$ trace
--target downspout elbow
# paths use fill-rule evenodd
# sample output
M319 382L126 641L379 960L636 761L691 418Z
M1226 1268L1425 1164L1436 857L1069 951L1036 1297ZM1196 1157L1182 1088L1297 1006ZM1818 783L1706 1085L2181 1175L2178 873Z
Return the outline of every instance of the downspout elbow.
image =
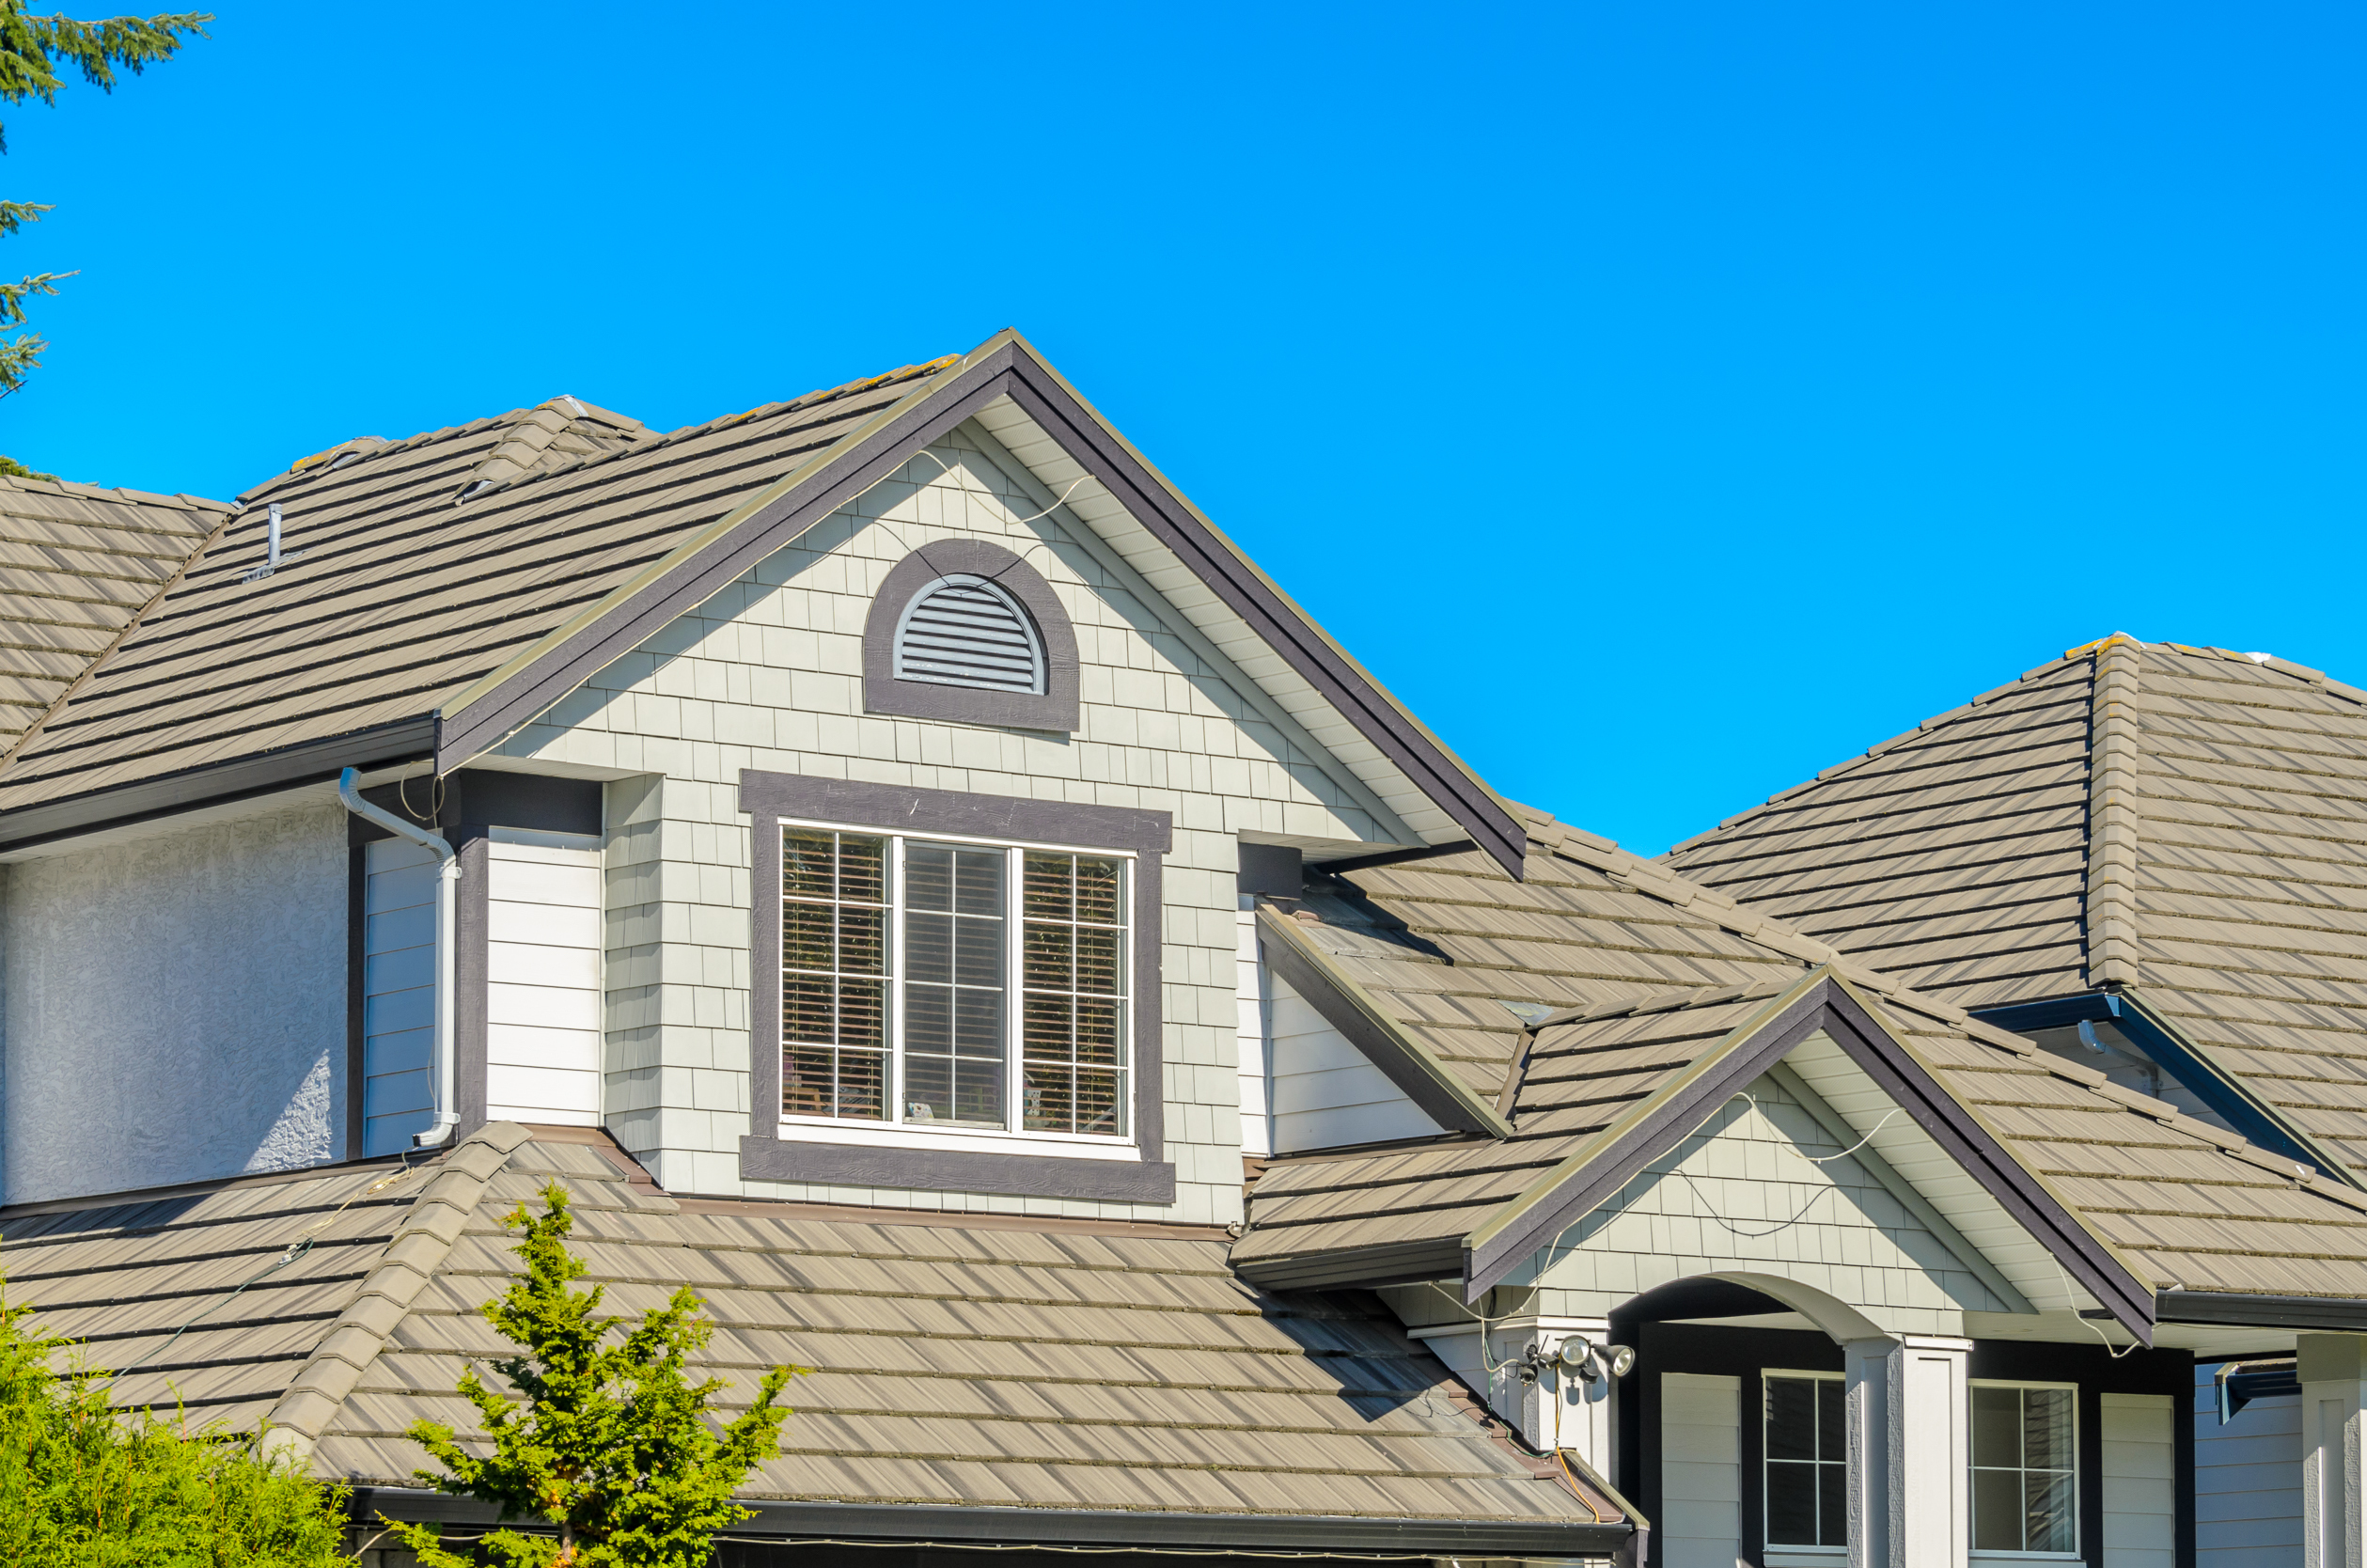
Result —
M455 1009L456 886L461 872L456 852L448 840L366 800L358 791L356 769L346 767L337 782L339 798L349 811L393 835L430 851L438 859L438 885L435 935L435 991L433 1062L433 1121L429 1130L414 1136L414 1146L422 1149L441 1146L450 1139L460 1121L455 1108L454 1012Z

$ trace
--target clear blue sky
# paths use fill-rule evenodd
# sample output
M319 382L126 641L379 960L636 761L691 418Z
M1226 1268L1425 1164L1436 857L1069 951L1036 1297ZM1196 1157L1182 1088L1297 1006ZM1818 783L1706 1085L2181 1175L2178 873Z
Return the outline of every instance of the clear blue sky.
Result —
M2112 632L2276 652L2367 684L2361 617L2367 15L2352 5L1676 5L1537 8L650 6L348 7L220 0L212 39L106 98L84 86L8 114L0 194L59 206L0 262L83 272L38 312L51 363L0 410L0 450L76 479L227 496L346 436L407 434L570 392L667 428L955 350L1017 325L1262 564L1499 789L1649 854L2076 644Z

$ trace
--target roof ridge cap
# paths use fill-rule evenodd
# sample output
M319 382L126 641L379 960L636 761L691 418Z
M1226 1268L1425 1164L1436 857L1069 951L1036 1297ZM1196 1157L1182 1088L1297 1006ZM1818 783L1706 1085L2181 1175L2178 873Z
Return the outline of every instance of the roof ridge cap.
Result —
M2092 987L2134 983L2140 977L2136 948L2139 814L2134 804L2142 752L2133 708L2142 687L2136 651L2146 645L2117 633L2094 645L2094 683L2090 705L2088 834L2084 891L2086 982Z
M494 1121L474 1133L438 1163L386 1247L355 1289L354 1295L307 1356L265 1419L265 1452L305 1461L327 1426L451 1251L493 1179L532 1135L517 1122Z

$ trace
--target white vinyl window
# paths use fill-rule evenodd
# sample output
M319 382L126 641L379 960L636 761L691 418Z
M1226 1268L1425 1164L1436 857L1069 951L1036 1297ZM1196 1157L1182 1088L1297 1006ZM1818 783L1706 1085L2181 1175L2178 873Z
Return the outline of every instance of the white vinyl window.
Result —
M1840 1374L1768 1371L1763 1375L1763 1436L1765 1542L1769 1548L1830 1548L1836 1560L1847 1544L1845 1383Z
M1123 1141L1130 1137L1128 855L787 824L782 827L782 1119L787 1121Z
M1971 1546L1974 1553L2070 1558L2078 1553L2076 1388L2065 1385L2021 1386L1975 1383L1970 1387L1971 1462Z

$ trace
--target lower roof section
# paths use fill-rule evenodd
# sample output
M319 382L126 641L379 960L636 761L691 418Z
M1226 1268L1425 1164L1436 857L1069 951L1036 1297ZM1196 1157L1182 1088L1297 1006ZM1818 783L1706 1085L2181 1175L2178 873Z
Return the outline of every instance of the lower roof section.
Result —
M449 1152L410 1169L389 1163L26 1214L9 1227L14 1298L31 1300L45 1330L86 1340L98 1364L139 1369L118 1386L133 1401L192 1400L192 1413L250 1429L261 1419L318 1474L392 1496L413 1488L426 1455L404 1433L422 1418L473 1433L476 1413L455 1391L463 1368L509 1352L480 1313L521 1269L502 1217L558 1182L572 1196L572 1247L610 1311L634 1322L685 1282L700 1294L716 1332L690 1372L722 1381L716 1403L728 1417L773 1365L802 1365L781 1449L742 1489L776 1538L966 1539L1299 1552L1558 1557L1601 1554L1630 1528L1615 1497L1582 1471L1526 1449L1371 1294L1278 1294L1245 1282L1230 1265L1225 1234L1197 1228L965 1222L963 1217L673 1200L581 1135L494 1122ZM458 1499L435 1499L436 1516L460 1521Z

